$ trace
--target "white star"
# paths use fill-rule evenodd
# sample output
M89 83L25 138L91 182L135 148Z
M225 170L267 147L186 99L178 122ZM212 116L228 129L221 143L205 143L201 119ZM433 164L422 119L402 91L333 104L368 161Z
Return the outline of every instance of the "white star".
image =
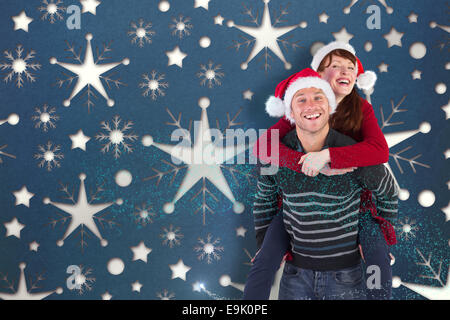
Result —
M388 65L383 62L378 66L379 70L380 73L384 72L388 72Z
M71 204L52 202L48 197L43 199L44 204L49 204L71 215L70 223L62 239L57 242L57 246L63 246L65 239L80 226L86 226L95 236L101 240L101 245L105 247L108 243L107 240L103 239L94 220L94 215L100 212L114 204L114 202L98 204L92 204L88 201L84 181L87 176L83 173L79 175L80 184L77 203ZM116 200L117 205L121 203Z
M73 73L77 75L78 79L72 93L68 99L64 101L64 106L69 107L71 101L78 93L84 89L84 87L92 85L107 101L107 105L111 107L114 106L114 100L109 98L105 90L101 81L102 75L121 64L128 65L130 61L127 57L120 62L97 64L94 59L91 43L93 36L90 32L85 37L87 43L84 60L82 64L76 64L59 62L56 58L52 57L50 60L50 64L57 64Z
M80 128L76 134L69 135L69 136L72 141L72 145L71 149L81 148L83 151L86 151L86 144L91 138L87 136L86 137L81 129Z
M148 254L153 250L150 248L146 247L144 241L141 241L137 246L129 248L133 251L133 261L140 260L147 262L147 258Z
M402 38L404 34L405 33L399 32L393 27L392 27L390 32L384 35L383 37L387 40L388 44L388 48L390 48L393 46L397 46L402 47L401 37Z
M422 72L416 69L411 73L413 80L420 79L421 79L421 76Z
M202 110L201 119L198 130L193 130L196 132L194 145L191 147L176 145L171 145L156 143L149 137L152 143L144 146L154 146L171 155L172 158L188 164L187 172L172 202L165 204L163 210L168 214L172 213L175 207L175 203L196 184L199 180L203 179L203 183L207 179L233 203L233 209L235 213L242 213L244 209L244 205L236 200L221 170L221 165L244 151L249 147L244 144L236 145L228 145L224 147L217 146L217 143L213 143L206 110L211 102L208 98L204 97L199 100L199 105ZM205 211L204 209L203 223L205 225Z
M31 242L29 245L29 249L30 251L34 251L36 252L38 251L39 243L38 243L35 241Z
M444 153L445 159L446 159L450 158L450 149L447 149Z
M247 229L246 229L242 226L236 229L236 236L246 237L245 236L245 235L247 231Z
M224 18L219 14L218 15L214 17L214 23L218 25L223 25Z
M440 108L446 113L446 119L447 121L450 117L450 99L449 102L445 105Z
M347 43L349 43L349 41L355 36L352 34L348 33L345 27L344 27L338 32L332 33L336 41Z
M57 288L56 290L44 292L34 293L30 293L31 289L29 290L27 289L27 285L25 277L24 270L26 267L26 263L20 263L19 267L21 271L19 280L16 292L12 294L13 293L6 293L0 292L0 299L7 300L41 300L54 293L60 294L63 292L62 288Z
M136 282L132 283L132 291L140 292L141 289L143 285L138 281L134 281Z
M243 98L249 100L251 100L254 93L249 89L244 92L243 93Z
M168 62L168 66L174 65L174 64L182 68L182 64L183 60L187 55L186 53L182 52L178 46L177 46L171 51L166 52L166 54L169 60Z
M413 12L410 12L412 13L408 16L409 22L410 23L417 23L417 21L418 15Z
M82 13L90 12L91 13L94 15L96 15L96 7L100 5L101 3L100 1L96 0L80 0L80 2L82 5Z
M111 300L112 296L109 292L106 291L105 293L101 295L103 301L104 300Z
M329 18L329 17L324 11L320 16L319 14L319 19L320 23L327 23L327 22Z
M14 22L14 31L19 30L21 29L27 32L28 32L28 26L33 20L33 19L27 16L24 10L17 16L13 16L12 18Z
M270 12L268 6L269 0L264 0L265 5L261 23L261 25L255 27L235 25L233 21L227 21L227 27L234 27L255 38L255 43L249 56L245 62L241 64L241 69L246 70L250 61L259 54L262 50L269 49L283 62L286 69L289 69L293 66L287 62L279 46L278 39L287 33L297 28L298 25L278 27L276 29L271 23Z
M450 201L447 206L443 208L440 209L444 212L444 213L446 217L446 222L450 220Z
M169 266L172 272L172 279L179 278L185 281L186 281L186 273L192 268L188 266L187 266L183 263L182 259L178 259L180 260L176 263L178 264L170 265Z
M30 200L34 195L34 194L28 191L25 185L20 190L16 191L13 192L14 195L16 199L15 204L16 206L22 204L27 207L31 206L30 205Z
M209 4L210 0L195 0L195 3L194 8L197 8L202 7L207 10L208 10L208 2Z
M4 225L7 231L6 233L6 237L13 236L14 236L20 239L20 234L21 230L26 226L22 224L21 224L15 216L10 222L6 223L4 223Z

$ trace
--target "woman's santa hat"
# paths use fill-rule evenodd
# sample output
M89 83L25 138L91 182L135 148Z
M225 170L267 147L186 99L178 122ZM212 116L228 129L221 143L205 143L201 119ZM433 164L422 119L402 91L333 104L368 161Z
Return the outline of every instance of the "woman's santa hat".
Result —
M305 88L309 88L313 87L322 90L327 98L331 108L330 115L336 110L336 102L335 95L331 87L327 81L320 78L320 75L315 71L309 68L303 70L292 75L278 84L275 91L275 96L270 96L266 103L266 112L273 117L280 117L285 116L291 123L295 123L295 121L291 116L291 102L293 97L297 91Z
M369 90L374 86L377 79L375 72L371 71L364 71L363 65L359 59L356 55L355 50L350 44L343 42L334 41L326 45L317 51L312 60L311 65L312 69L316 71L318 70L320 64L327 54L334 50L341 49L349 52L355 56L357 62L356 69L357 75L356 84L359 89L365 90Z

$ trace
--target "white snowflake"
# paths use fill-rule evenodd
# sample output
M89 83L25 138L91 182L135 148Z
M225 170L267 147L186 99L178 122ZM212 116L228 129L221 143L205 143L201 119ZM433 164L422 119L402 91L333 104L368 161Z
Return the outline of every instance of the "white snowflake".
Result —
M144 226L154 221L151 219L157 215L155 213L150 211L152 209L150 205L146 206L145 203L140 206L136 206L135 208L136 212L134 214L135 218L135 222L140 224Z
M212 241L212 235L208 233L206 241L201 238L197 239L201 246L196 246L193 251L199 252L198 257L199 260L203 260L206 256L206 261L209 265L210 264L215 260L220 260L221 256L217 253L221 252L225 249L221 246L217 246L220 242L220 238L215 239L217 240Z
M155 35L156 33L155 31L151 30L152 25L151 22L145 23L143 19L140 19L137 25L135 22L131 22L130 26L134 29L133 30L128 32L128 36L133 37L130 43L134 44L138 43L139 47L143 48L145 43L152 43L151 37Z
M164 289L162 293L157 293L157 297L162 300L170 300L174 298L175 298L175 294L173 293L168 293L170 292L166 289Z
M162 245L167 245L171 248L173 248L175 244L176 245L180 245L180 240L185 236L179 232L180 228L178 227L174 229L173 225L170 225L169 228L164 227L162 228L163 232L160 236L163 240Z
M75 280L75 282L76 288L71 290L77 290L79 295L81 295L87 291L91 291L94 283L96 279L94 277L90 276L92 273L92 269L90 268L86 268L82 265L78 266L80 270L80 273L76 275Z
M22 45L17 45L17 47L15 50L16 54L16 58L14 58L13 53L7 50L4 51L4 56L10 61L0 63L0 70L8 70L8 72L4 78L4 81L7 82L13 81L14 74L16 77L16 85L19 89L23 86L24 78L30 82L35 82L35 75L30 72L31 68L34 72L42 67L39 63L33 63L30 61L34 58L35 52L34 50L29 51L24 58L22 57L23 49Z
M209 88L213 88L215 84L216 85L220 86L221 84L220 78L224 77L224 73L219 71L221 69L221 65L219 64L215 66L213 62L209 61L207 66L202 64L200 67L201 71L197 73L197 77L201 78L200 84L203 86L207 85L208 87Z
M49 172L54 168L60 168L60 159L64 158L63 154L58 152L62 150L61 149L60 145L53 146L53 143L49 140L45 146L39 145L38 149L40 153L35 154L34 157L36 159L41 160L37 166L41 168L45 166Z
M416 220L410 220L410 218L406 216L403 220L399 220L398 224L395 228L401 238L406 240L407 241L412 238L415 238L415 235L419 228L416 224Z
M131 153L133 150L130 143L137 140L138 136L131 133L126 132L132 128L133 122L131 121L125 122L121 129L120 127L121 119L117 114L112 121L113 126L112 129L108 122L104 121L101 124L102 128L107 131L104 133L102 132L96 135L95 139L102 141L108 141L103 146L101 150L102 154L103 153L109 152L110 148L113 150L115 159L119 158L121 154L121 148L128 153Z
M53 24L56 20L62 20L64 19L63 14L66 10L66 7L62 6L63 2L62 0L56 0L56 4L54 0L43 0L42 2L42 6L38 7L38 10L42 13L41 20L49 20L49 22Z
M150 95L150 96L152 100L156 100L158 95L161 96L165 96L163 89L167 88L169 84L167 82L163 82L161 81L165 79L165 74L162 74L158 75L158 73L154 70L152 70L150 78L147 73L142 75L142 76L145 81L146 82L141 82L139 85L140 88L145 89L143 93L144 98Z
M55 122L59 120L59 116L56 115L56 108L52 107L50 107L46 104L43 105L42 110L36 106L35 111L36 115L32 116L32 120L36 122L35 124L35 128L42 128L43 132L47 132L49 128L56 128L55 123Z
M173 24L169 25L170 29L172 29L172 35L178 35L180 39L184 36L188 36L190 35L190 31L189 30L193 28L193 26L190 22L190 18L188 17L184 17L181 15L177 18L172 18Z

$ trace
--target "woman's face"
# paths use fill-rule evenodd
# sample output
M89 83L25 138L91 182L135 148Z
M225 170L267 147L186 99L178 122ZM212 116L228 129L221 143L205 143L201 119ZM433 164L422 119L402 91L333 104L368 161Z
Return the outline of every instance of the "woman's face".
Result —
M352 61L346 58L340 57L333 54L331 58L331 63L323 71L319 71L320 76L329 83L332 89L336 96L336 99L338 103L346 96L351 93L355 84L356 78L356 70L355 66Z

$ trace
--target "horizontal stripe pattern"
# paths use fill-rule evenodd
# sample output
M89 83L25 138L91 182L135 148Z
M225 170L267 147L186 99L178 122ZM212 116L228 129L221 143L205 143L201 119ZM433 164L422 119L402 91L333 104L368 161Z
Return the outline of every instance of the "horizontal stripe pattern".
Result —
M277 214L282 214L285 228L290 236L294 263L301 267L316 270L321 270L338 266L351 266L359 261L359 253L357 241L362 192L366 189L370 190L376 205L378 214L384 218L393 221L397 215L398 207L398 187L388 169L383 165L364 167L344 175L328 176L320 174L315 177L310 177L283 167L279 168L275 175L260 175L257 185L253 210L256 233L259 249L264 238L265 233L273 218ZM334 147L333 143L339 143L338 132L333 132L332 143L328 147ZM280 200L282 196L282 208L278 208ZM370 214L368 211L361 214Z

